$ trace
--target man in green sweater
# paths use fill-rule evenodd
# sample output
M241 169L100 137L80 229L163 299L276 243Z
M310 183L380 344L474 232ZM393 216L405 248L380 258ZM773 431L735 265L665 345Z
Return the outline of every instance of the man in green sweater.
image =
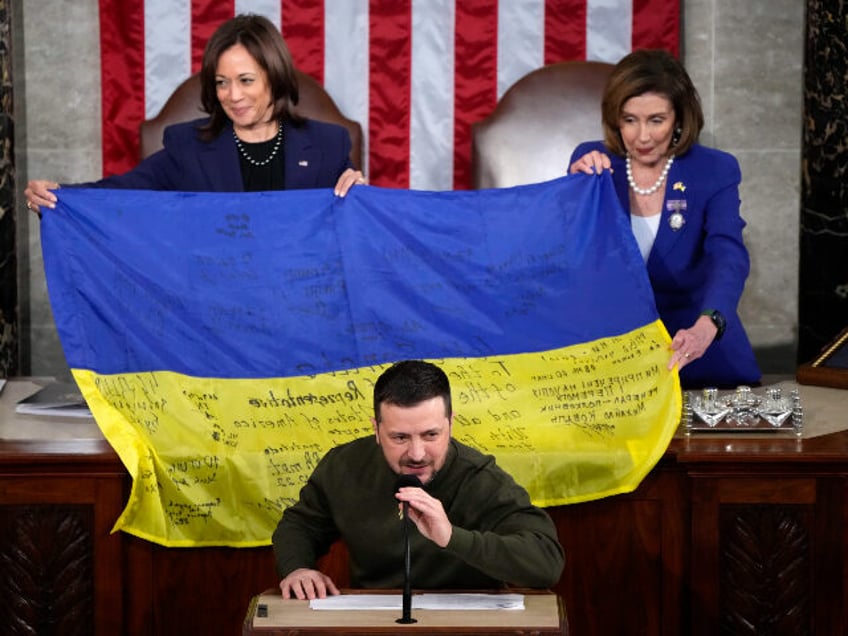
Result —
M361 438L332 449L322 459L301 491L299 501L285 510L272 539L283 598L313 599L340 592L332 580L316 569L316 562L339 537L346 543L350 556L351 585L356 588L402 588L404 583L404 534L399 512L406 501L413 527L410 533L411 559L410 586L420 589L483 589L510 585L545 589L558 581L565 559L552 521L545 511L532 505L526 491L490 457L451 438L452 411L449 381L443 370L425 361L409 360L393 365L378 378L374 390L374 437ZM424 486L394 488L400 474L416 476Z

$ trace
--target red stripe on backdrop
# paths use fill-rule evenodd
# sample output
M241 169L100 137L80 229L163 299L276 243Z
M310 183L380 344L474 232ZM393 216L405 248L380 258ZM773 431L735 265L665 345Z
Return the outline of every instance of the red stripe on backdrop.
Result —
M292 54L296 67L316 79L319 83L323 84L324 72L324 0L282 0L282 30L284 38Z
M679 57L680 15L681 9L676 3L665 0L633 0L633 7L632 46L634 50L642 48L659 48L667 50Z
M233 17L235 9L234 0L191 0L191 68L193 73L198 72L201 66L203 52L209 39L217 28L224 22Z
M371 0L369 20L369 167L368 171L373 185L402 188L409 188L409 157L411 82L411 7L409 2L398 2L394 0Z
M487 116L493 109L497 102L497 0L480 1L458 0L455 7L454 98L454 147L453 151L454 189L467 189L471 187L470 168L470 142L471 124Z
M100 0L101 91L102 113L102 164L104 176L125 172L137 164L139 156L138 123L144 119L145 109L144 64L144 0Z
M587 17L586 0L545 0L544 30L544 64L548 64L561 61L580 60L585 59L586 53L586 23Z

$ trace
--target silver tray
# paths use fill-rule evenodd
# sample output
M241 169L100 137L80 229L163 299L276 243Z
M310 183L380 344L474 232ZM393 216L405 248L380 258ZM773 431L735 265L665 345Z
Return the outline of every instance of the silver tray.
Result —
M684 392L681 425L687 435L695 432L748 433L790 432L800 438L803 433L803 412L799 391L791 390L788 395L784 395L779 387L766 388L764 396L758 395L746 386L741 386L732 392L720 392L714 388L705 388L699 396L696 392Z

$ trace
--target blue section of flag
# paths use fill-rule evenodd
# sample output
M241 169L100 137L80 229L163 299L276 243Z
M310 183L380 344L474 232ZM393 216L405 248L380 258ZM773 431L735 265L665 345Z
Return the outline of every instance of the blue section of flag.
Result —
M372 365L407 358L474 357L549 350L626 332L658 319L644 265L609 178L575 175L544 183L501 190L424 192L357 186L342 200L328 190L227 194L62 189L56 209L45 213L41 224L44 258L52 307L69 366L103 374L167 370L200 377L244 378L301 375Z

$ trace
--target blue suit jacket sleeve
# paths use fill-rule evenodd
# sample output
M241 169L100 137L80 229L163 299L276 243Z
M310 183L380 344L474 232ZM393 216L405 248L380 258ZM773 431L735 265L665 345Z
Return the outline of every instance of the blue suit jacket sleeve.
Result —
M205 192L238 192L243 190L239 159L232 128L229 124L213 141L205 142L199 138L197 128L205 119L167 127L163 137L164 148L144 160L129 172L78 186L123 189L161 190ZM286 122L284 128L285 189L332 188L343 171L352 166L349 158L351 143L347 130L341 126L308 119L302 126L293 126Z

